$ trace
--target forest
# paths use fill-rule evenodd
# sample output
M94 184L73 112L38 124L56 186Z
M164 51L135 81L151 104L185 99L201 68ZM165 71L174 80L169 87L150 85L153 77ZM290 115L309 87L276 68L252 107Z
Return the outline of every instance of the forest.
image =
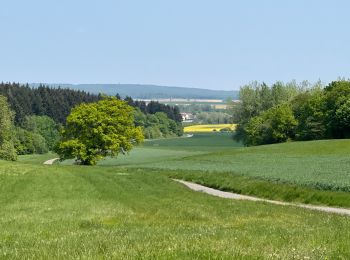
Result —
M43 85L33 88L28 85L23 85L16 83L0 83L0 100L1 104L0 109L0 158L12 160L16 159L17 155L32 154L36 153L40 154L52 151L55 145L60 138L60 133L62 128L66 123L66 119L73 108L82 103L91 103L96 102L106 97L102 94L96 95L83 91L57 87L55 88ZM183 132L181 121L181 116L177 107L173 107L155 102L146 103L141 101L134 101L131 97L127 97L123 100L134 108L135 125L142 127L145 138L164 138L172 136L181 136ZM119 95L115 95L119 99L121 99Z
M233 120L238 124L234 137L237 140L242 141L246 146L279 143L294 140L298 141L309 140L350 138L350 80L341 79L324 86L319 82L312 84L305 82L298 84L294 81L285 84L281 82L277 82L270 87L264 83L254 82L248 85L244 86L240 89L240 102L232 107Z

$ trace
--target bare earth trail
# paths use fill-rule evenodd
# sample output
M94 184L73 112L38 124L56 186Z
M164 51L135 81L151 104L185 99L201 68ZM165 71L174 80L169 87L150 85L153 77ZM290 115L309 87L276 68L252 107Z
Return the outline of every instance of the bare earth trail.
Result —
M48 160L43 163L45 165L52 165L55 161L59 160L59 158L56 158Z
M233 199L238 200L245 200L263 202L279 205L299 207L299 208L303 208L337 214L350 216L350 209L340 208L321 206L302 204L291 203L279 201L264 199L256 197L227 192L222 191L211 188L194 183L181 180L174 179L174 181L184 184L187 187L192 190L200 192L223 198Z

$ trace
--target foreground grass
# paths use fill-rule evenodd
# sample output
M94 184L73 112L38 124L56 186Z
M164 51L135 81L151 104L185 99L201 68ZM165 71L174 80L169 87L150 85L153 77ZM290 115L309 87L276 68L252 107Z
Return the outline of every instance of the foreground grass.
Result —
M0 162L0 230L0 259L110 258L163 258L198 259L219 258L223 259L242 258L275 258L292 259L349 258L350 218L300 209L253 202L226 200L191 191L179 184L172 181L161 172L147 170L112 167L40 166L23 163L10 163Z

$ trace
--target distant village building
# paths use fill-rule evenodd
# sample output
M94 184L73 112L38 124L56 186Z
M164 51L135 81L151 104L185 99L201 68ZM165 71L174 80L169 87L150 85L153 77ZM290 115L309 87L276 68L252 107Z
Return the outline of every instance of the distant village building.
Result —
M191 113L187 113L183 112L185 113L181 113L183 123L184 122L193 122L194 118L194 115Z

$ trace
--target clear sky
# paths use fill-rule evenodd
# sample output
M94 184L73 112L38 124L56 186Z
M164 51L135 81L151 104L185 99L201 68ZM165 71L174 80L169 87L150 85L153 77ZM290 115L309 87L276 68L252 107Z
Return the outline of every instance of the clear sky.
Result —
M319 79L326 82L342 77L350 78L350 23L349 19L350 1L332 0L327 1L317 0L236 0L97 0L93 1L87 0L5 0L0 2L0 81L67 83L138 83L231 90L253 80L263 81L271 83L277 80L288 81L293 79L315 81Z

